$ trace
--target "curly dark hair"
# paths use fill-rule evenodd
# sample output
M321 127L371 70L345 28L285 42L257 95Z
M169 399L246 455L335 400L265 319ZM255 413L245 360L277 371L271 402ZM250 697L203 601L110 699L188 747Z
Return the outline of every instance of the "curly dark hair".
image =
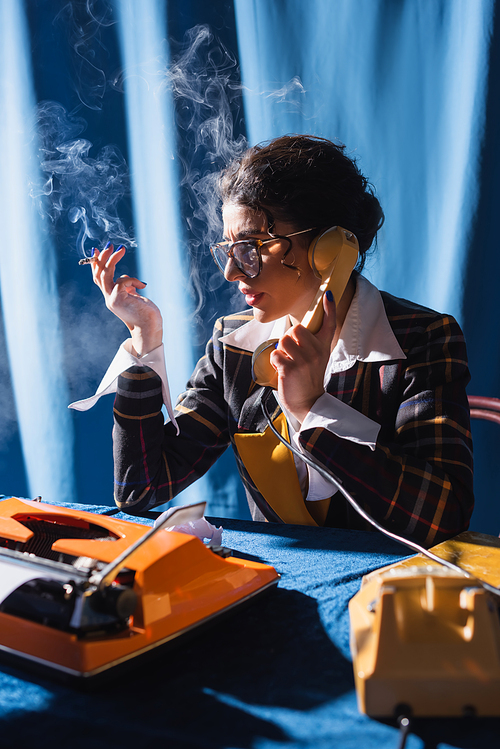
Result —
M219 181L219 193L223 204L234 203L265 211L271 221L278 220L289 223L298 230L313 226L318 230L325 230L331 226L339 225L355 234L359 242L360 258L357 268L361 271L367 253L384 221L384 213L370 183L361 173L354 159L346 155L344 145L338 145L326 139L307 135L286 135L252 147L222 171Z

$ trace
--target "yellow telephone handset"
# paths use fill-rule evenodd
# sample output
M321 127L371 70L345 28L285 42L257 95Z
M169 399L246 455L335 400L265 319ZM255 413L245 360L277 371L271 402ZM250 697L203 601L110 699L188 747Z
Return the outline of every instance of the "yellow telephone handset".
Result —
M308 262L321 283L310 307L302 321L303 325L313 333L317 333L321 327L323 316L323 295L328 290L332 291L336 304L338 305L357 261L359 247L357 239L354 234L338 226L330 228L314 238L309 247L308 254ZM276 345L277 338L263 343L255 350L252 360L252 375L255 382L262 386L269 386L277 389L277 373L270 361L270 356Z

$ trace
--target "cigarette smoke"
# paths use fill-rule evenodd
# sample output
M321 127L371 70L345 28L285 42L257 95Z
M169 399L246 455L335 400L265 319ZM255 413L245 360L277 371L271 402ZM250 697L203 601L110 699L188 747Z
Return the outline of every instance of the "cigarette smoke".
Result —
M85 296L83 296L81 287L68 282L59 291L61 317L64 322L64 334L67 344L64 351L64 369L68 386L70 402L90 395L94 392L109 364L112 356L126 336L122 322L108 311L102 302L102 296L97 287L89 283L89 288L84 288ZM87 275L88 271L83 270L83 276Z
M241 155L248 146L243 130L242 92L237 61L232 53L219 41L215 39L207 26L199 25L187 31L182 44L171 43L171 62L165 73L164 88L170 91L174 101L177 127L181 132L178 155L181 166L181 181L182 209L188 229L191 292L195 303L194 319L199 329L200 342L208 337L214 317L220 313L221 287L226 284L224 301L229 307L241 306L241 295L233 288L229 288L210 258L208 246L222 237L221 205L217 193L217 182L220 171L233 159Z
M195 304L194 318L199 330L200 342L210 335L213 318L221 313L221 305L224 312L241 308L243 303L241 296L234 284L228 285L208 256L208 246L222 238L221 204L218 195L217 184L220 171L234 159L239 158L248 147L243 117L243 90L238 63L234 55L214 36L206 25L198 25L188 31L182 43L178 45L172 42L171 63L166 71L164 86L170 90L175 102L177 127L182 133L178 155L182 166L181 188L183 197L183 211L189 231L190 276ZM301 111L306 92L300 80L297 76L275 89L249 92L257 97L264 97L270 100L270 106L290 111Z
M89 155L93 145L89 140L78 137L86 128L86 120L68 113L62 105L56 102L47 101L37 104L35 124L39 145L40 170L44 180L39 184L31 184L31 195L37 202L42 218L49 217L54 224L65 220L62 230L75 242L79 255L85 256L87 248L87 240L91 240L93 245L101 246L108 240L133 246L137 244L131 231L126 229L119 213L122 201L130 194L129 176L127 164L119 149L113 145L106 145L94 157Z
M197 342L201 344L209 336L214 317L221 313L221 304L227 312L242 306L241 296L233 285L228 286L210 258L208 246L222 237L221 207L217 192L219 172L232 160L240 156L248 146L244 131L242 91L237 60L230 50L214 37L207 25L199 25L187 31L181 44L170 39L170 62L167 66L161 59L144 61L144 65L154 65L164 73L156 94L173 96L176 124L179 132L177 153L171 155L179 161L181 209L188 239L190 292L194 308L192 314ZM89 255L92 245L102 247L108 240L131 247L137 246L132 229L126 228L120 214L129 211L130 184L127 164L119 149L109 144L93 155L92 143L81 136L87 126L84 118L68 112L57 102L46 101L39 103L36 114L36 129L40 144L40 167L45 180L32 188L32 195L38 202L41 215L51 219L77 248L79 256ZM102 3L100 16L95 11L95 3L87 0L85 22L78 18L70 3L64 11L66 21L71 27L71 41L78 63L78 96L89 109L100 109L106 90L122 91L125 76L141 72L124 70L108 79L104 70L97 62L97 50L102 48L101 28L112 24L112 12ZM251 94L270 99L276 106L298 109L305 92L299 78L295 78L274 90L258 91Z
M97 111L101 110L108 87L108 80L104 69L108 55L107 49L102 39L102 31L114 25L112 5L105 0L86 0L78 2L69 0L61 9L54 18L54 24L59 24L63 26L64 34L74 52L72 59L74 69L72 77L75 91L80 101L86 108Z

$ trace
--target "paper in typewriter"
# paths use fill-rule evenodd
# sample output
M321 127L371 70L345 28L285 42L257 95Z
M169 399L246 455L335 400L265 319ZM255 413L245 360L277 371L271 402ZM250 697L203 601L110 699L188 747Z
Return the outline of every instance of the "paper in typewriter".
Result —
M32 568L28 568L23 565L12 563L7 560L0 560L0 605L13 592L22 585L31 580L43 578L48 579L50 575L40 570L35 572Z

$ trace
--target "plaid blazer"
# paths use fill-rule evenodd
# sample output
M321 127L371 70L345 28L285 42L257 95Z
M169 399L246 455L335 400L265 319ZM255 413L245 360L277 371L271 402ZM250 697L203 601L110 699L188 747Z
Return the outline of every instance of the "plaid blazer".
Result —
M350 370L332 375L327 391L382 425L375 450L340 438L322 427L301 432L301 445L336 474L359 503L386 528L430 546L467 529L473 506L472 475L472 451L468 404L465 389L469 379L465 342L455 319L381 292L388 320L407 360L374 363L358 362ZM134 515L167 501L205 473L231 442L254 519L281 520L255 487L236 449L234 434L263 432L267 425L257 401L261 388L251 380L251 352L222 344L219 339L252 318L252 310L218 319L213 335L184 392L179 398L175 409L181 434L177 435L171 423L164 424L160 380L153 371L134 366L119 377L114 413L115 500L119 507ZM367 529L366 525L339 494L331 503L325 524L337 527Z

